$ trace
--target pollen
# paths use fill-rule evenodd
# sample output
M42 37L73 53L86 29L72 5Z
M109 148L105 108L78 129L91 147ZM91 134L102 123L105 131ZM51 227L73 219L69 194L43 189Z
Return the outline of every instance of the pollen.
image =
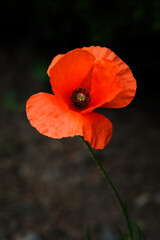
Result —
M72 94L71 99L72 104L75 108L80 109L86 108L91 100L91 96L89 91L85 91L87 90L84 88L78 88L80 89L75 89Z
M85 96L83 93L78 93L77 96L77 100L82 102L83 101L84 101L86 97Z

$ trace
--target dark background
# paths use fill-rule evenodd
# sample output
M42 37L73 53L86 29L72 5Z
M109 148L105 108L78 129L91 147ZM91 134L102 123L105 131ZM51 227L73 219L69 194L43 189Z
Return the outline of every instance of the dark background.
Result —
M111 1L79 0L74 2L53 0L39 1L10 1L1 2L0 13L0 115L0 217L1 231L4 239L23 240L59 239L64 240L86 239L85 233L88 224L90 224L93 239L110 240L118 240L119 236L116 231L118 227L124 228L124 223L120 208L111 192L79 138L55 140L42 136L31 127L25 115L25 103L31 95L40 91L51 92L49 81L46 71L53 57L60 53L65 53L75 48L86 46L96 45L108 47L129 65L137 81L138 89L134 101L125 109L105 110L100 111L112 121L114 128L114 133L111 141L103 151L96 151L103 164L129 206L132 218L139 223L146 235L147 239L159 240L160 205L159 172L160 163L159 158L159 138L160 134L159 121L159 86L160 60L159 55L160 33L160 0L140 1L115 0Z

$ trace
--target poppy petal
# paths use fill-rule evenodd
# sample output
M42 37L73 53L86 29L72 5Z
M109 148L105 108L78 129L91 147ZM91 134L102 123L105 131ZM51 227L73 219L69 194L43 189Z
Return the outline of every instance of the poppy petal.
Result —
M121 92L115 96L115 98L109 102L108 102L101 107L114 108L118 108L127 106L131 101L134 98L136 90L136 81L134 77L133 76L132 72L127 64L122 61L116 54L109 49L108 48L96 46L97 47L92 46L90 47L84 47L83 49L89 52L94 55L97 60L101 58L104 58L113 61L118 65L118 69L117 74L119 76L119 80L121 87Z
M50 73L50 80L52 88L54 94L60 97L66 102L67 102L69 106L71 103L70 98L72 94L73 91L80 86L81 82L86 78L95 60L95 57L91 54L81 49L76 49L74 50L69 52L61 57L55 65L51 68Z
M135 78L134 78L132 73L129 67L124 63L123 62L120 66L119 64L119 71L118 73L121 86L121 92L111 101L103 105L102 107L111 108L119 108L127 106L132 100L134 98L136 91L137 86Z
M112 124L109 119L100 114L92 112L93 113L84 114L83 119L84 117L83 124L83 136L85 140L89 142L92 148L99 149L103 149L107 144L110 140L112 136L113 129Z
M104 58L100 58L100 59L96 61L93 67L92 75L91 92L90 91L91 97L91 101L89 107L85 110L81 112L83 113L90 112L94 109L99 107L115 98L116 95L121 91L121 87L119 82L119 78L117 74L118 65L114 62Z
M27 102L26 109L27 116L32 126L36 128L40 133L49 137L54 138L72 137L78 135L84 136L84 139L90 143L91 147L98 149L103 149L109 141L112 135L112 125L110 121L105 117L97 113L80 114L67 108L60 104L54 95L46 93L37 93L39 94L32 95Z
M83 47L82 49L89 52L95 56L96 60L100 59L101 58L105 58L111 60L113 59L111 57L110 59L110 54L113 54L111 53L115 54L109 49L105 47L96 46L92 46L90 47Z
M50 72L52 68L59 60L60 59L63 57L63 54L58 54L60 55L55 56L52 61L49 67L48 68L47 73L50 78Z
M42 134L52 138L59 138L72 136L77 135L81 135L83 134L82 127L82 119L80 114L76 112L72 111L67 108L61 103L56 98L54 95L45 93L37 93L39 94L32 95L27 102L26 109L27 116L32 126L34 127Z

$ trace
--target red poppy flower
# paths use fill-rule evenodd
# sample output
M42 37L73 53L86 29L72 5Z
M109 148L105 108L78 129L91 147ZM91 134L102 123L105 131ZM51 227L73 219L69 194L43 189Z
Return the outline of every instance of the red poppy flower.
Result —
M34 127L42 134L52 138L72 137L76 135L83 136L85 140L89 142L91 146L96 149L103 149L109 141L112 135L112 124L107 118L100 114L93 112L93 110L99 107L110 108L119 108L124 107L129 104L135 95L136 87L136 82L129 67L113 52L109 49L104 47L98 47L91 46L73 50L63 55L57 55L53 60L47 71L54 95L42 92L31 96L27 102L26 108L27 116L32 126Z

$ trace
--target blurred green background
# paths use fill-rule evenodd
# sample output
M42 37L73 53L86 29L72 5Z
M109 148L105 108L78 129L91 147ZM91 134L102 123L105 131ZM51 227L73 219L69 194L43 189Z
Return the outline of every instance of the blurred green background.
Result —
M0 10L0 78L1 83L0 92L0 129L1 133L0 140L0 225L5 239L24 240L58 239L63 240L85 239L86 224L91 224L93 239L110 240L118 240L119 238L115 228L120 225L124 227L120 210L109 189L107 190L102 178L79 139L80 138L57 140L53 140L40 135L31 127L25 115L25 103L31 95L40 91L51 92L49 80L46 71L53 57L60 53L65 53L75 48L94 45L108 47L129 65L137 81L138 87L136 97L129 107L121 110L107 110L103 112L112 122L114 126L114 132L113 139L104 151L97 151L98 155L120 189L120 191L130 205L133 218L139 222L148 239L159 240L160 204L159 175L159 140L160 132L159 123L160 119L159 110L159 84L160 60L159 55L160 33L160 0L131 1L127 0L97 1L93 0L63 1L53 0L39 1L35 0L21 1L8 0L1 3Z
M119 0L107 1L83 0L72 2L68 1L48 0L44 2L35 0L22 2L9 0L3 3L0 10L1 37L0 42L8 51L11 55L13 50L18 50L19 46L23 44L29 45L39 56L39 63L37 60L33 67L38 75L44 74L47 67L54 56L60 53L64 53L74 48L93 45L105 46L110 48L130 66L138 82L138 95L145 104L144 94L150 96L148 103L150 108L155 107L151 104L152 98L158 101L158 84L159 58L158 54L160 38L160 0L133 1Z

